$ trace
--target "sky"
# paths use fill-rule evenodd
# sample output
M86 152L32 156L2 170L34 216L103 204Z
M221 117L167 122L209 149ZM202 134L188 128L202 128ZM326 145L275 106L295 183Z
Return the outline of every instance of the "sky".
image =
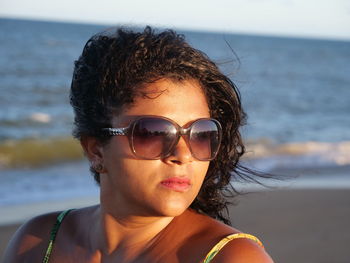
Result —
M0 0L0 17L20 18L46 20L113 25L119 24L126 25L150 25L163 28L183 29L240 33L318 38L337 39L343 39L350 40L350 0L175 0L171 1L161 0L101 0L97 1L79 0Z

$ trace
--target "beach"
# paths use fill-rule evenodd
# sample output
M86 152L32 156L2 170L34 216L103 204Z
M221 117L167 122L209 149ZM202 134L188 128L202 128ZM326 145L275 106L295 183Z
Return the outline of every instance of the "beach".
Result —
M275 262L288 263L302 262L315 263L348 263L350 256L349 248L350 240L350 230L349 226L350 212L350 189L295 189L293 190L260 191L243 195L235 200L239 203L230 207L232 225L244 232L256 235L264 243L265 247ZM0 254L2 255L8 241L19 225L15 224L0 225ZM67 200L66 207L71 207L72 203ZM85 200L87 203L94 200Z
M233 225L242 231L251 233L259 237L272 257L276 262L287 263L303 262L314 263L342 263L349 262L350 256L349 248L350 240L350 230L349 226L350 218L350 189L341 190L321 189L303 189L301 190L291 190L264 192L255 193L240 197L238 205L230 209Z

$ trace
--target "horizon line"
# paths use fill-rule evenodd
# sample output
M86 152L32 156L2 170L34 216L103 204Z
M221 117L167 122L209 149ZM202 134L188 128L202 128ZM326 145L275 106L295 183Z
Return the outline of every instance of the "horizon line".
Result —
M94 21L81 20L59 19L53 19L40 17L22 16L9 16L0 14L0 19L17 20L30 21L37 22L60 23L83 25L100 26L112 27L119 26L125 26L139 28L149 25L155 28L160 29L173 29L177 31L192 32L199 32L208 33L241 35L250 36L266 37L277 38L283 38L306 39L310 40L333 41L350 42L350 36L348 37L316 35L292 34L271 33L251 31L237 30L226 30L197 28L172 26L173 27L169 27L162 25L147 24L139 23L140 24L132 23L127 23L119 22L113 23Z

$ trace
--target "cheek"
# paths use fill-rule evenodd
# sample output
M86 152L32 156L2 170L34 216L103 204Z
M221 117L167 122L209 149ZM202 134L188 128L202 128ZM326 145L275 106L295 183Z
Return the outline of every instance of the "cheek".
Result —
M160 178L158 171L160 170L157 163L160 161L144 160L138 160L134 158L117 158L113 163L109 163L108 168L108 176L114 188L122 192L127 192L136 193L139 197L144 195L147 192L152 192L156 186L157 182L159 182Z
M117 135L114 139L113 137L111 141L106 147L105 146L103 160L106 171L105 177L107 177L110 185L109 188L114 188L115 190L122 191L137 188L141 181L144 173L150 170L145 168L143 163L142 165L142 160L136 160L130 148L128 140L126 136L117 137Z
M209 166L209 162L198 162L194 169L195 177L194 175L193 179L195 183L195 186L197 193L201 187L208 170Z
M134 156L130 147L128 139L126 136L116 136L111 139L111 140L108 145L105 146L103 154L103 158L105 161L107 166L112 163L116 160L120 160L121 158L125 159L129 159L134 158Z

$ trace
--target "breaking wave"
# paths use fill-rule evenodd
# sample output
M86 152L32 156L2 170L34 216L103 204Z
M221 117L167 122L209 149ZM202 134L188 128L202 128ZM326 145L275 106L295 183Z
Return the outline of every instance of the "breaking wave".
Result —
M74 161L79 160L83 158L83 152L77 140L70 137L55 137L53 138L48 138L44 139L32 138L16 140L7 140L0 142L0 168L35 167L47 166L56 163Z
M247 153L245 156L245 161L252 162L260 168L269 170L281 167L289 167L293 168L300 167L312 167L335 166L339 166L350 165L350 141L334 142L317 142L313 141L278 144L266 139L255 141L247 141Z

